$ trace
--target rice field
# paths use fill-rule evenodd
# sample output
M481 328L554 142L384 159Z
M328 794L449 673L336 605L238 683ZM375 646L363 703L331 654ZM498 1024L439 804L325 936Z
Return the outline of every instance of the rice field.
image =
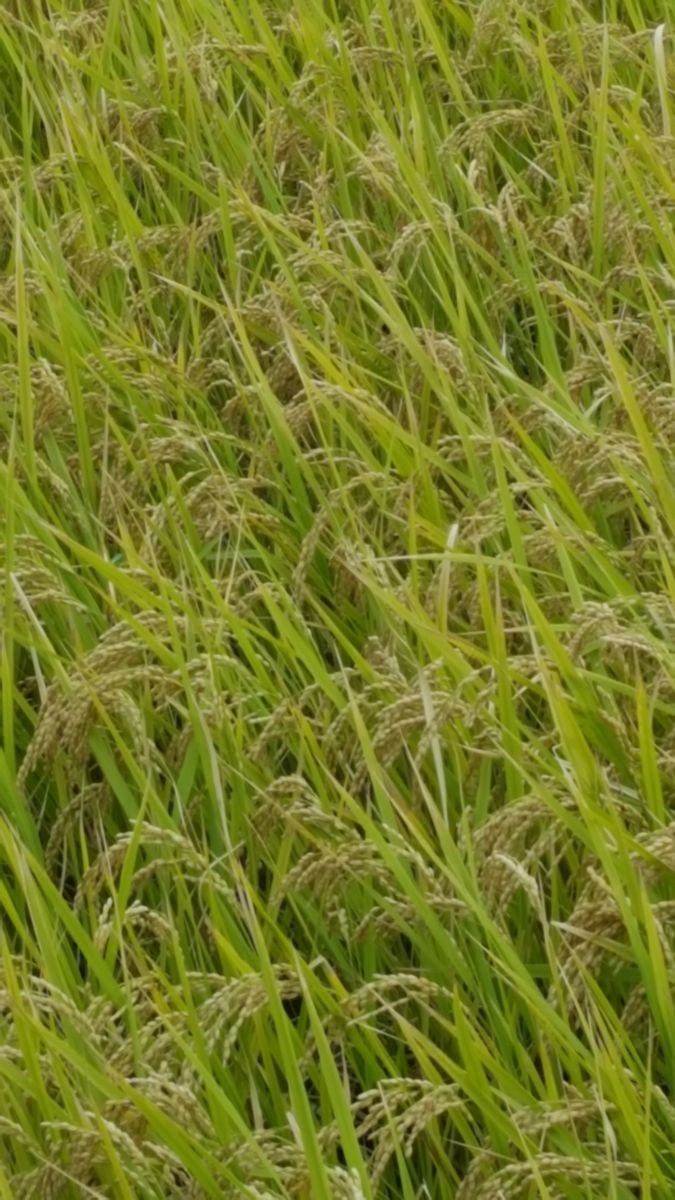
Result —
M599 1200L668 1200L675 1188L675 21L663 0L524 0L2 0L0 29L0 1200Z

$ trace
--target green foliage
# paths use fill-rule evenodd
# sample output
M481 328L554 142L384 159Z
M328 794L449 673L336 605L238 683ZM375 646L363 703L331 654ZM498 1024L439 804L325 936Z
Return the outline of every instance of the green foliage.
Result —
M78 0L5 0L0 25L0 491L1 544L0 961L0 1196L16 1198L442 1200L669 1197L675 1188L675 820L675 456L673 34L653 0L350 0L171 0L77 6Z

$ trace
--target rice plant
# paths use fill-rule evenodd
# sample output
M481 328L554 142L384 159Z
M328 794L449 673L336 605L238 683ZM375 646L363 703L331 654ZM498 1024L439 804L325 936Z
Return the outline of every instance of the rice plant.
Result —
M22 1200L248 1198L252 1200L659 1200L675 1193L675 31L667 5L647 0L170 0L3 0L0 24L0 1085L0 1197Z

